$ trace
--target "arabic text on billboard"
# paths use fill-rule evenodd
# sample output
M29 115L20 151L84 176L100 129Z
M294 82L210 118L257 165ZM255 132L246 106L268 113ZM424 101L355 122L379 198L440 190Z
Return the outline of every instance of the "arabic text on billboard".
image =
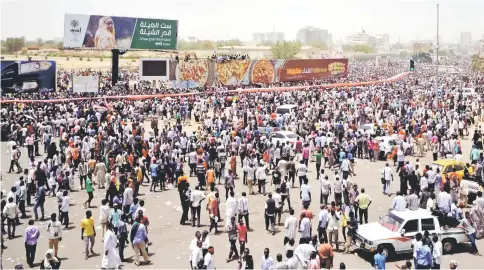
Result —
M136 49L159 50L175 50L177 46L178 25L178 21L174 20L153 19L94 15L74 14L66 14L64 24L64 48L90 48L102 50L121 49Z

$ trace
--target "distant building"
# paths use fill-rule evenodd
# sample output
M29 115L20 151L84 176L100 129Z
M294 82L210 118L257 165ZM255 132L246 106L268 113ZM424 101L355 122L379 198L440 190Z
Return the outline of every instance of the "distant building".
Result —
M430 53L433 48L433 43L430 41L421 41L417 42L414 42L413 45L413 52L416 53L421 53L419 52L426 53Z
M366 44L370 44L374 43L374 38L372 37L367 33L363 30L362 32L358 32L351 35L347 37L347 43L351 45L355 45L356 44L361 45Z
M466 52L470 50L472 45L471 34L470 32L461 32L460 37L459 45L459 49Z
M282 32L268 32L264 33L261 32L257 33L253 33L253 42L257 44L263 44L265 43L274 44L278 42L281 42L285 40L284 33Z
M311 26L307 26L298 30L296 37L296 40L302 44L311 44L318 43L322 42L329 46L332 44L332 36L328 31L328 30L316 28Z

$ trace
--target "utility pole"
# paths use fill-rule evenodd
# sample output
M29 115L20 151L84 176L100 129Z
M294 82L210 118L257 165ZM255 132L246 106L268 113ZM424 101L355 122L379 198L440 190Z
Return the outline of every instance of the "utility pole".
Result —
M438 94L439 86L439 48L439 4L437 4L437 37L436 60L436 94Z

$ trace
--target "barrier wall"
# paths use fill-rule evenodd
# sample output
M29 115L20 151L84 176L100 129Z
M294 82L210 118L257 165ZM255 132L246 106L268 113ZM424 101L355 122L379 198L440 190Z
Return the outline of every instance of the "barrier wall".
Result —
M143 95L114 96L101 97L85 98L58 99L42 100L0 100L0 104L19 103L39 103L44 102L53 103L100 99L113 100L122 99L139 100L156 98L181 97L199 95L199 92L193 93L167 94ZM205 92L202 94L231 94L229 93L238 94L264 92L289 91L294 91L308 88L308 86L295 86L291 87L284 87L262 88L255 88L241 89L222 91ZM409 72L405 72L386 79L374 81L350 83L339 83L320 85L316 86L323 89L339 87L350 87L371 85L388 82L394 82L404 78L410 74Z

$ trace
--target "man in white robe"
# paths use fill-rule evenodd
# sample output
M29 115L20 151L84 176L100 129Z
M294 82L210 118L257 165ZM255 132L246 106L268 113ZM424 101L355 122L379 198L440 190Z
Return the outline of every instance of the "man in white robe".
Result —
M102 268L109 269L117 269L119 268L121 264L121 260L118 251L117 247L118 243L117 237L113 231L113 225L110 223L108 223L108 229L104 236L104 253L102 261Z

